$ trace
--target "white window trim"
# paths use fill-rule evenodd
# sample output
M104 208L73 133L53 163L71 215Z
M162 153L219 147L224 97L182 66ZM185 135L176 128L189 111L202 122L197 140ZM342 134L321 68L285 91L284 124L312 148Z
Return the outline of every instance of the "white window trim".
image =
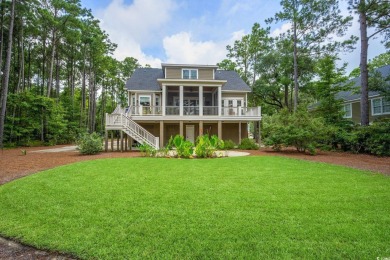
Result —
M390 112L383 112L383 97L381 97L377 98L371 99L371 112L372 116L385 115L390 114ZM374 100L380 100L380 106L381 112L379 113L374 113Z
M138 102L139 106L141 106L140 101L142 97L148 97L149 99L150 106L154 105L152 103L152 99L151 95L138 95Z
M345 103L347 104L343 104L343 108L344 109L342 109L344 113L343 117L344 118L352 118L352 112L353 114L352 107L352 103ZM345 114L346 110L345 111L344 107L348 105L349 107L351 112L350 116L348 116Z
M182 68L182 79L184 79L184 70L189 70L189 75L190 77L191 73L190 71L192 70L196 71L196 79L200 78L199 77L199 73L198 69L190 68ZM189 78L190 80L193 78Z
M234 106L235 108L234 103L237 104L237 101L241 101L241 107L244 107L245 101L246 100L242 97L225 97L227 98L222 98L222 106L224 106L224 104L225 100L230 101L234 102L233 103L233 108Z

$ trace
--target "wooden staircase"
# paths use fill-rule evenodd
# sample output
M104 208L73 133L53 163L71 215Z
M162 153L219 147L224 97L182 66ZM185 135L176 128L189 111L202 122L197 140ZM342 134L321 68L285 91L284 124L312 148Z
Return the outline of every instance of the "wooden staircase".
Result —
M159 137L156 137L130 118L125 112L125 110L116 108L112 114L106 114L106 130L121 130L129 136L138 142L142 144L146 144L156 149L159 149Z

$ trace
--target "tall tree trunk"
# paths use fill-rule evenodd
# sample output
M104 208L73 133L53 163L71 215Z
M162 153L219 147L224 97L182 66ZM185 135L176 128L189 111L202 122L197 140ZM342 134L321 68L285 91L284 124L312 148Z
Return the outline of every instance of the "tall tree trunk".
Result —
M16 91L16 93L18 93L22 90L24 89L24 48L23 29L23 21L22 19L21 24L20 37L18 41L19 53L19 66L18 81Z
M368 90L368 73L367 58L368 48L367 25L367 19L366 14L363 9L359 14L360 31L361 47L360 66L361 82L361 126L365 126L369 125L369 113ZM360 0L361 4L363 4L364 0Z
M294 34L294 49L293 53L294 59L294 112L296 112L298 105L298 88L299 90L298 81L298 68L297 45L297 31L296 26L297 28L297 23L294 18L293 26Z
M49 74L49 78L47 84L47 97L50 97L51 93L53 77L54 64L55 60L56 46L56 30L54 29L52 33L52 50L50 63Z
M31 43L30 41L28 48L28 62L27 79L27 87L30 91L31 87Z
M83 66L82 79L81 98L81 104L80 123L80 128L83 127L84 129L85 125L85 118L86 100L86 44L84 44L83 59Z
M82 105L81 103L82 114L85 110L86 104L86 47L84 44L84 55L83 60L84 58L83 64L83 68L82 85L82 92L81 90L82 98Z
M0 34L0 71L2 71L3 65L3 37L4 13L4 5L2 0L1 2L1 14L0 27L1 25ZM2 85L2 73L0 73L0 81ZM2 88L3 87L0 87L0 91Z
M4 127L6 111L7 100L9 81L10 67L11 63L12 51L13 29L14 25L15 9L16 0L12 0L11 13L10 19L9 34L8 42L7 55L4 73L3 84L1 99L1 103L0 124L0 145L1 149L3 148L4 132Z
M59 101L60 93L60 64L59 55L57 51L56 56L56 84L55 82L56 90L56 95L57 101Z
M285 107L290 111L291 111L289 105L289 85L286 84L284 87L284 99Z
M46 70L46 37L45 35L43 40L42 57L42 67L41 76L42 80L41 85L41 94L43 97L44 93L44 86Z

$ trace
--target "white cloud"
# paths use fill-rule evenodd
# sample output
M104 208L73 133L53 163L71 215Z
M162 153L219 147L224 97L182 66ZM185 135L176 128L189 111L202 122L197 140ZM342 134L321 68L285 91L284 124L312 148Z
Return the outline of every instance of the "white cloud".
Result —
M114 0L104 9L98 10L96 16L101 22L101 27L109 34L112 41L118 44L118 48L114 53L115 58L122 59L128 56L136 57L142 64L148 63L154 67L159 60L143 53L141 47L153 45L157 41L162 38L160 31L172 18L171 14L176 8L175 3L171 0L135 0L130 4L125 4L123 0Z
M271 32L271 37L276 37L283 33L285 33L292 28L292 27L291 23L285 23L279 28L277 28Z
M232 33L231 38L227 40L218 42L212 41L195 41L193 40L190 32L181 32L177 34L163 38L163 43L164 49L167 56L167 61L165 62L172 63L197 64L206 64L213 65L221 61L226 58L227 51L226 50L226 45L231 44L236 40L241 38L245 33L243 31L239 31Z

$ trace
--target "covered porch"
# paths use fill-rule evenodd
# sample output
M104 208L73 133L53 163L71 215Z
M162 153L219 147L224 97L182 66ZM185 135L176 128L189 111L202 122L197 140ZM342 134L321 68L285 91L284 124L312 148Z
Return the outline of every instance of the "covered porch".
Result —
M248 138L248 121L211 121L197 120L193 121L182 120L178 121L168 121L148 122L146 121L137 123L155 136L160 138L160 147L164 147L169 141L170 137L178 134L184 136L186 140L188 140L194 143L197 137L204 134L216 135L223 140L232 140L234 143L239 144L243 138Z

